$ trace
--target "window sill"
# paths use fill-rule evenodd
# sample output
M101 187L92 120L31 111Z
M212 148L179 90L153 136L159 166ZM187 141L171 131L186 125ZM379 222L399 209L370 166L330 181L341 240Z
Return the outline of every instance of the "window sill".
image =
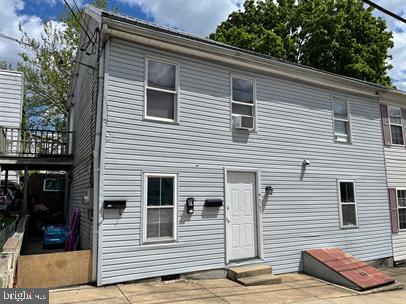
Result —
M342 226L341 225L340 230L346 230L359 229L359 226Z
M391 144L386 146L393 147L405 148L405 145L395 144Z
M176 247L178 246L178 242L174 239L170 240L152 241L146 241L139 246L141 247L154 249L152 248L161 248Z
M342 141L334 139L335 144L336 143L343 144L352 145L353 144L351 140L349 141Z
M151 117L145 117L144 116L143 121L152 122L167 124L174 125L179 125L179 123L178 121L174 121L162 119Z

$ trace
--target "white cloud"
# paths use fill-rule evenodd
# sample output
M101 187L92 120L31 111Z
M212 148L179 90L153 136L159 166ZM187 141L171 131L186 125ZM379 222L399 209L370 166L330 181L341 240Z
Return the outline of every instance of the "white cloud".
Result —
M390 62L393 66L393 69L388 72L391 77L393 82L398 89L406 91L406 24L399 21L394 18L375 10L374 15L381 17L385 19L388 25L389 30L393 32L395 47L389 51L393 58ZM376 3L388 10L397 14L401 16L406 19L406 1L402 0L377 0Z
M193 33L202 36L206 36L215 30L217 25L222 21L226 19L231 12L238 9L243 0L172 0L168 1L156 0L119 0L119 1L138 6L150 17L157 23Z
M40 17L20 14L20 12L24 7L24 2L21 0L8 0L6 1L2 1L0 13L0 32L5 35L19 39L21 34L18 28L20 22L22 23L24 28L30 36L39 39L42 31L43 22ZM21 46L17 43L7 39L0 37L0 58L14 64L18 61L19 57L18 54L21 50Z

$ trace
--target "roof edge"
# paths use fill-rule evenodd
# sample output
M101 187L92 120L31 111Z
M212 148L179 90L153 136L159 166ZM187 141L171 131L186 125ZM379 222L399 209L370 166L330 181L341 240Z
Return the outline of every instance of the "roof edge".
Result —
M125 16L97 8L91 7L92 17L101 16L102 24L106 24L108 28L105 33L145 45L174 52L233 65L276 75L293 80L307 83L311 83L323 87L327 87L356 94L374 96L384 94L393 98L402 98L406 101L406 92L357 79L328 72L257 53L230 46L183 32L160 26L134 18Z

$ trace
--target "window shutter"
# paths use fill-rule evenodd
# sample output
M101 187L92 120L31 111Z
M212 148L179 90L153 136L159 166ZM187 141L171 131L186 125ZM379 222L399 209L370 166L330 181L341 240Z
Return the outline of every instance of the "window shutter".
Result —
M391 219L392 234L397 234L399 230L398 221L398 210L396 198L396 189L394 188L388 188L389 198L390 209Z
M383 134L383 140L385 145L391 145L390 132L389 120L388 115L388 107L386 104L382 104L380 105L381 109L381 115Z
M406 143L406 110L405 108L401 108L401 113L403 124L403 129L404 143Z

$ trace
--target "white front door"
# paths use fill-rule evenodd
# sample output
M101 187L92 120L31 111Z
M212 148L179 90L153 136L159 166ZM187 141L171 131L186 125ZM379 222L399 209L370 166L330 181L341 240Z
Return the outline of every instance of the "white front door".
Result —
M256 190L255 181L256 177L255 173L243 172L227 172L226 207L227 242L227 256L229 260L236 260L252 258L256 257L257 253L256 222Z

